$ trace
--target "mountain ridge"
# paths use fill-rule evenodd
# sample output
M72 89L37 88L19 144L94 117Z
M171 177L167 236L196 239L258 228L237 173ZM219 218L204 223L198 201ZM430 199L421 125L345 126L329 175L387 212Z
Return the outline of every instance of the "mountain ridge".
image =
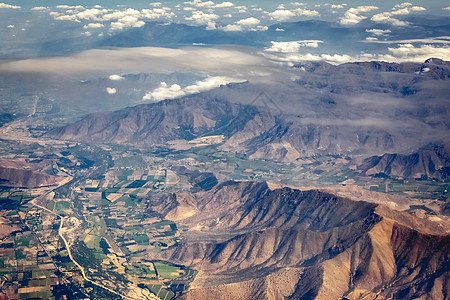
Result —
M349 299L375 299L427 297L441 297L448 294L450 274L446 262L450 257L450 234L442 230L438 235L427 233L426 226L431 223L403 213L398 213L386 207L361 201L357 202L315 190L305 191L285 187L270 189L266 182L226 182L216 186L210 191L193 194L188 201L197 211L180 221L192 229L184 234L177 247L156 257L184 264L200 271L187 294L182 295L180 299L207 299L233 296L238 299L256 298L279 299L289 298L304 299L335 299L345 297ZM153 199L149 207L157 211L178 199L179 204L187 197L175 195L168 197L161 196ZM167 215L176 208L172 206ZM419 226L425 226L422 232Z

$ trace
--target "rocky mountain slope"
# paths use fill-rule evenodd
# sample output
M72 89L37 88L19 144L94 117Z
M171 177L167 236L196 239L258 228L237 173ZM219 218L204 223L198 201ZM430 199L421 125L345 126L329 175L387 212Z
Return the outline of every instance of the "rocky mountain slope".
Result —
M168 218L180 220L192 228L182 236L178 246L155 257L190 266L199 271L191 287L181 299L413 299L444 299L450 290L450 270L448 263L450 256L450 235L436 224L373 203L357 202L315 190L303 191L290 188L271 188L264 182L226 182L209 191L192 194L174 194L152 198L149 209L160 212Z
M408 154L385 154L381 156L376 156L365 159L363 163L359 167L365 175L370 175L382 173L386 175L398 178L419 178L424 177L433 178L441 180L445 180L450 175L450 158L449 153L445 146L434 145L430 145L421 149L414 153Z
M431 59L423 64L411 63L398 64L379 62L344 64L336 67L325 63L307 63L293 67L292 72L298 73L298 79L290 82L274 85L237 84L183 98L136 106L109 113L92 114L75 123L49 131L47 137L87 142L122 143L140 146L164 145L175 140L188 140L211 135L225 135L225 140L220 149L247 154L250 159L267 159L289 162L303 156L322 154L353 154L378 155L395 152L404 153L413 147L418 148L430 142L438 141L448 134L449 119L446 98L449 91L448 83L450 72L449 63L436 59ZM260 90L259 95L250 97L255 90Z
M36 187L49 186L54 185L60 182L63 179L60 177L50 175L42 171L37 169L33 169L31 165L25 163L12 160L0 160L0 186L33 188Z

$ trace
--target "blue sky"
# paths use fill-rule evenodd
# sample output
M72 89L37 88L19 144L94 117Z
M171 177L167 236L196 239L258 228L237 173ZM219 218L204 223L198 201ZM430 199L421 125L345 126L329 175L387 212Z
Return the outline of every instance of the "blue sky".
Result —
M189 46L216 47L220 45L240 45L264 51L265 55L292 62L303 60L324 60L333 63L361 60L420 61L431 56L450 60L449 46L450 42L450 0L424 1L347 1L339 2L319 1L299 2L249 1L205 0L148 2L144 1L46 1L12 0L0 4L0 35L3 41L0 45L0 57L28 57L77 53L91 49L111 46L130 47L146 46L178 48ZM190 28L182 32L177 24L187 24ZM310 21L319 21L323 23L315 23ZM154 26L156 21L160 26Z

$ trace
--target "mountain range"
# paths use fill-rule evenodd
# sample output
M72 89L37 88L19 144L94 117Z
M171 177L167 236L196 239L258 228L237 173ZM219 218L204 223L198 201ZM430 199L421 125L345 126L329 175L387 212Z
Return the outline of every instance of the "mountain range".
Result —
M190 289L180 299L263 299L444 299L450 290L449 271L450 237L447 231L436 223L417 218L402 212L394 211L383 205L359 201L354 201L316 190L301 190L294 188L274 186L265 182L231 182L223 182L207 192L160 195L152 198L148 206L148 213L158 212L165 218L178 221L193 228L185 233L177 246L149 259L163 259L192 267L199 271Z
M93 113L79 121L50 131L45 135L52 138L88 142L114 143L141 146L165 145L176 140L187 141L206 136L224 135L226 141L218 147L223 150L239 152L251 159L266 159L285 162L290 162L304 156L320 154L358 154L368 156L389 153L410 153L429 143L446 139L450 119L446 107L450 67L449 63L438 59L429 59L424 64L410 63L397 64L381 62L351 63L334 66L324 63L307 63L293 67L301 76L294 81L284 83L285 89L278 88L270 93L271 85L246 83L224 86L218 89L176 99L130 107L109 113ZM257 90L261 92L255 96L249 96ZM438 88L439 92L431 92Z

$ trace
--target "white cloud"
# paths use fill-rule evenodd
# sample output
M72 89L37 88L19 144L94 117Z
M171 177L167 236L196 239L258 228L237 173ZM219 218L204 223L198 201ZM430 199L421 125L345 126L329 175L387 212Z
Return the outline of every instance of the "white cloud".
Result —
M102 20L105 21L118 20L125 17L130 16L139 17L140 15L140 11L130 8L125 9L127 10L119 11L115 11L108 14L103 15Z
M233 24L229 24L223 27L221 27L221 30L226 31L243 31L243 29L241 25Z
M186 20L190 20L195 22L199 24L207 25L208 23L213 21L219 18L219 16L215 14L211 14L205 13L201 11L196 11L192 13L191 17L186 18Z
M220 49L212 47L193 47L177 49L150 47L138 47L136 48L96 49L84 51L73 55L24 59L10 62L4 62L0 64L0 72L24 72L56 74L63 76L68 76L76 74L96 74L107 77L112 74L150 73L167 74L179 73L210 74L214 76L238 77L238 78L266 80L253 74L265 73L277 66L260 55L237 49Z
M277 21L285 21L295 16L295 15L296 14L289 10L276 10L268 14L271 18Z
M77 17L76 15L60 15L55 18L56 20L71 21L80 22Z
M151 3L148 3L152 6L154 6L158 7L162 5L162 3L160 2L155 2Z
M446 7L442 8L442 10L446 10L450 11L450 7Z
M268 30L268 26L264 26L260 25L258 26L249 28L248 30L251 31L266 31Z
M216 4L214 7L219 8L233 7L235 5L231 2L227 2L229 1L225 2L224 2Z
M17 9L21 8L20 6L12 5L4 3L0 3L0 8L6 8Z
M145 9L144 8L141 12L141 16L148 19L170 18L176 15L172 12L170 12L170 8L162 7L164 8Z
M213 77L209 77L201 81L196 81L195 85L191 85L184 88L177 84L174 84L170 86L165 82L161 82L160 86L153 91L145 94L142 100L161 101L167 99L171 99L181 97L186 95L199 93L205 91L225 85L231 83L243 82L246 80L235 78L219 76L215 76Z
M309 53L304 55L296 54L292 54L288 55L285 59L292 62L307 61L323 61L327 62L331 64L340 64L349 62L358 61L358 58L353 57L348 55L332 54L334 55L326 54L321 54L317 55Z
M206 30L214 30L218 29L216 27L216 23L214 22L208 22L207 27L206 25Z
M83 11L76 14L76 18L84 20L95 19L101 14L107 12L107 10L101 10L94 8L92 9L87 9Z
M392 14L395 15L407 15L413 12L424 11L426 11L426 8L418 6L413 6L411 7L406 7L401 9L395 10L392 11Z
M375 37L366 37L366 40L369 41L376 41L379 39Z
M250 18L242 19L236 22L236 24L250 26L254 25L258 25L260 22L260 20L256 18L252 17L248 17Z
M374 15L371 19L372 21L377 22L389 24L396 26L406 26L410 23L403 21L399 20L395 18L393 18L393 16L400 15L408 15L414 12L426 11L426 8L418 6L412 6L412 4L407 2L401 4L394 6L391 12L385 12Z
M100 28L104 27L104 24L98 23L90 23L88 24L83 26L84 29L93 28Z
M416 47L411 44L401 44L397 48L393 48L389 47L388 49L394 57L402 60L417 61L421 62L431 57L440 58L444 60L450 60L450 46L445 46L423 45Z
M30 8L32 9L30 10L37 11L46 10L47 8L48 7L39 6L37 7Z
M375 10L379 8L375 6L357 6L359 7L349 9L345 12L344 16L340 18L339 22L343 25L353 25L357 24L364 19L368 18L360 14Z
M8 28L14 28L16 26L11 24L6 27Z
M333 4L332 3L331 8L336 9L340 9L344 8L344 5L340 4L335 5Z
M282 32L285 31L284 29L280 28L277 27L275 30L276 31Z
M392 44L409 44L413 43L434 44L450 44L450 37L448 36L441 36L439 37L435 37L419 39L415 39L397 40L390 40L378 41L375 43Z
M405 3L398 4L394 6L394 9L407 7L408 6L412 6L412 3L407 2L403 2Z
M115 81L122 80L125 78L117 74L113 74L109 76L109 79Z
M374 15L371 19L372 21L382 23L390 24L396 26L407 26L408 24L408 22L402 21L395 18L392 18L392 14L389 12L383 12L385 13L381 13Z
M110 26L110 30L121 30L125 28L134 27L136 28L141 27L145 25L145 22L140 20L136 17L132 16L126 16L122 18L121 18L116 22L112 22Z
M116 88L112 88L108 87L107 86L106 91L108 94L116 94L117 92Z
M65 9L74 9L81 10L86 9L83 6L79 5L74 6L64 5L57 5L56 8Z
M215 3L211 1L202 2L201 0L194 0L192 1L184 2L184 4L192 5L198 7L210 7L215 5Z
M295 11L297 15L302 16L319 16L319 13L315 10L310 10L299 8L298 8L293 11Z
M319 43L323 43L323 41L317 40L302 40L304 41L299 41L279 42L271 41L272 46L269 48L264 49L267 51L289 53L298 52L301 47L308 47L317 48L319 45Z
M376 36L380 36L387 35L392 32L390 31L392 30L386 29L387 30L377 29L366 29L365 32L370 33Z

